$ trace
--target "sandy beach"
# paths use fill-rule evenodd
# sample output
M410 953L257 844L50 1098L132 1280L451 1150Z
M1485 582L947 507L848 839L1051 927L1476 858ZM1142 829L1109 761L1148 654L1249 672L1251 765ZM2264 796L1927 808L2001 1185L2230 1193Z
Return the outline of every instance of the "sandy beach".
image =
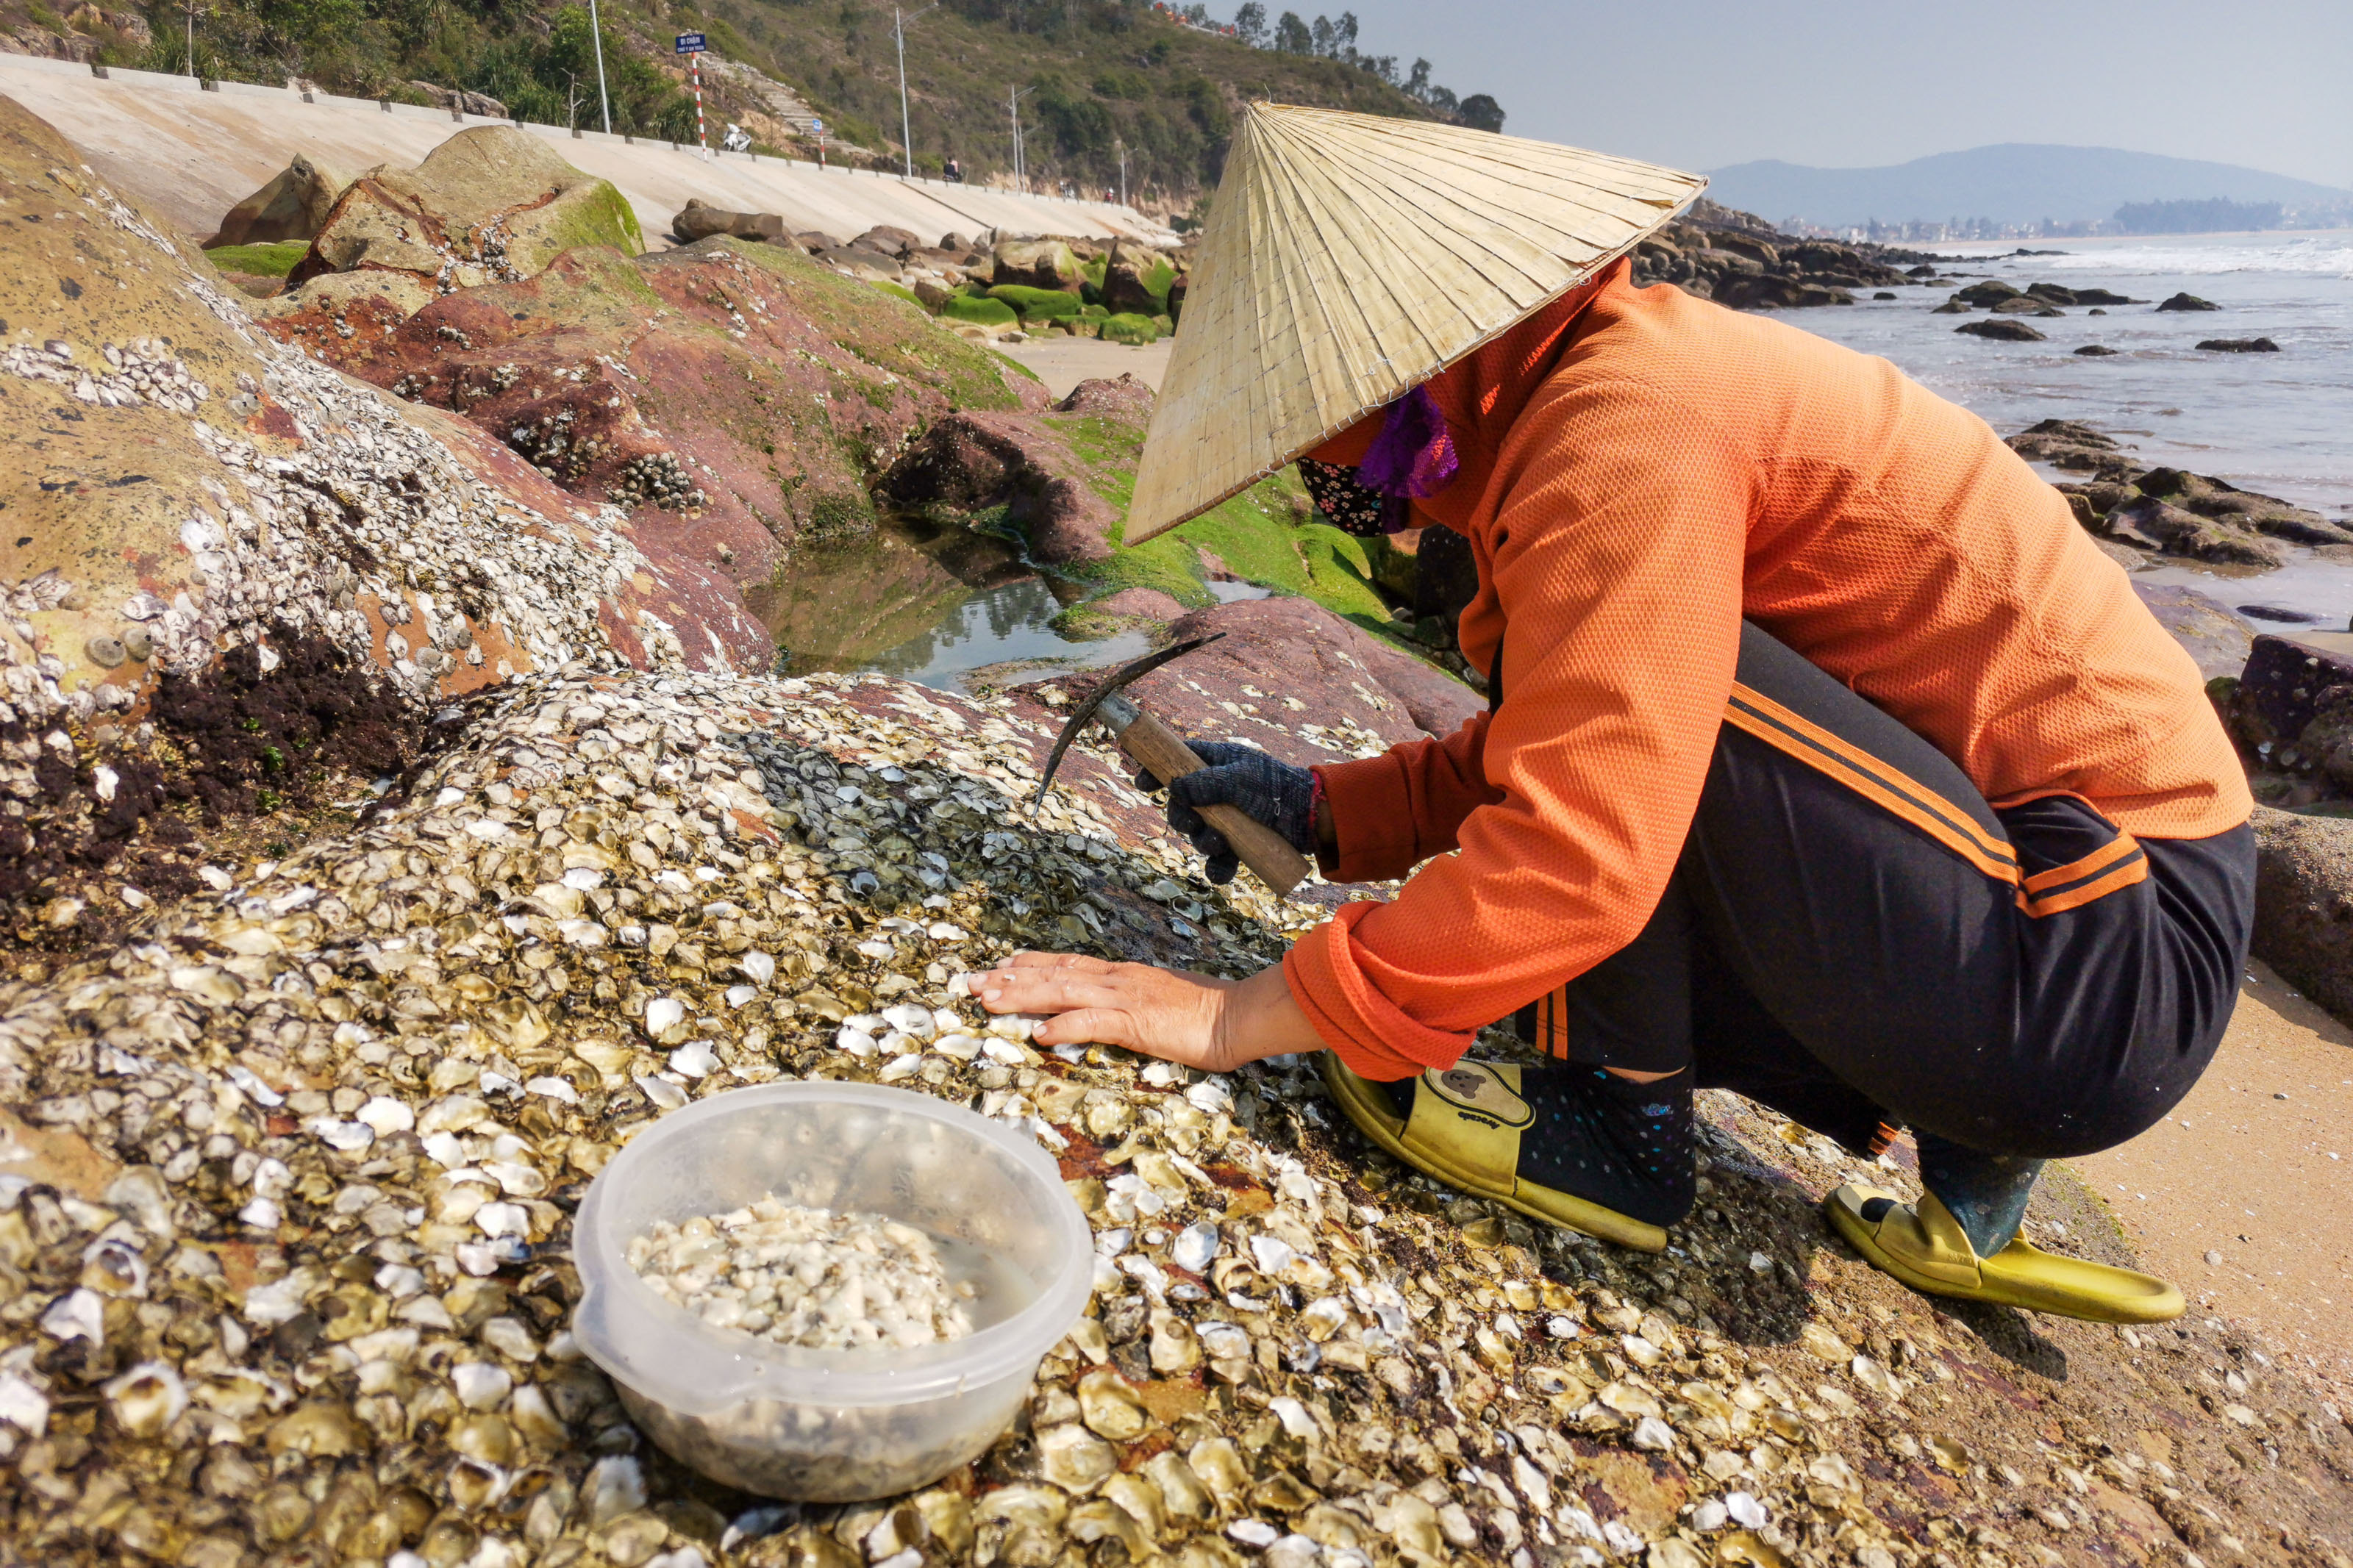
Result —
M1026 367L1041 379L1057 398L1066 395L1082 379L1133 374L1157 392L1167 365L1174 340L1165 339L1146 346L1129 346L1089 338L1046 336L1033 337L1021 343L997 344L998 352Z
M2170 1117L2118 1149L2068 1163L2120 1221L2147 1268L2180 1284L2198 1315L2233 1318L2257 1328L2278 1355L2327 1387L2342 1408L2353 1403L2353 1230L2343 1218L2353 1206L2353 1032L2256 961L2252 962L2231 1026L2211 1067Z

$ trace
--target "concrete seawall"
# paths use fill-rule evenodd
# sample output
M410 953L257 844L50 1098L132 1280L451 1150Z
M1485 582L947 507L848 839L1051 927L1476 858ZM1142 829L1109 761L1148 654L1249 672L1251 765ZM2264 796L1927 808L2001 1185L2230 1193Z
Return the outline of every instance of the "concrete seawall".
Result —
M468 126L506 122L470 117L455 122L448 110L229 82L203 87L190 78L118 68L100 79L88 65L28 56L0 55L0 91L47 121L81 148L102 178L165 215L201 241L228 208L280 171L296 153L350 176L381 163L411 167L448 136ZM724 209L777 213L794 231L819 230L844 241L879 224L904 227L931 243L947 232L1125 237L1167 244L1175 237L1133 209L1105 203L1018 195L970 185L849 171L790 160L672 147L670 142L526 124L521 128L551 140L574 165L611 181L631 203L651 247L666 248L669 221L691 195Z

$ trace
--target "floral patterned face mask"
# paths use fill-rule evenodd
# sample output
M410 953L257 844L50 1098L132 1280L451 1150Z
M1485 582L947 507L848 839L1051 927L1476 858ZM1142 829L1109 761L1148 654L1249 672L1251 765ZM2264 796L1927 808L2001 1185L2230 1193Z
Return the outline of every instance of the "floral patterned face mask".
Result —
M1460 468L1459 457L1443 416L1425 386L1418 386L1388 406L1382 427L1362 462L1356 468L1303 458L1296 464L1311 498L1326 521L1358 538L1398 531L1409 526L1409 500L1428 498L1444 489Z

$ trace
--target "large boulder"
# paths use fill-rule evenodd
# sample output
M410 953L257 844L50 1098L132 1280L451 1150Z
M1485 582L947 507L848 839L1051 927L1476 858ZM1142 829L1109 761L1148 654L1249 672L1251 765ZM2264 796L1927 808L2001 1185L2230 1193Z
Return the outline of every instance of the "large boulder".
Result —
M2080 521L2097 537L2118 544L2233 564L2270 567L2282 563L2286 553L2264 536L2312 546L2353 544L2353 529L2284 500L2240 489L2221 479L2169 468L2142 468L2115 438L2078 421L2045 419L2008 438L2008 445L2024 458L2092 477L2060 485Z
M2306 816L2257 806L2253 819L2259 847L2253 952L2300 990L2343 1020L2353 1021L2353 818Z
M1476 557L1468 538L1453 530L1441 527L1423 530L1418 552L1418 568L1412 607L1418 618L1442 617L1451 628L1478 593Z
M1078 383L1070 393L1052 406L1055 414L1087 416L1109 419L1140 431L1148 422L1155 395L1151 386L1130 373L1123 373L1115 378L1088 378Z
M1953 298L1971 306L1981 308L1990 308L2007 300L2021 297L2021 291L2017 287L2003 280L1989 279L1956 290Z
M1193 740L1243 742L1300 766L1376 754L1397 743L1451 733L1483 707L1483 699L1442 672L1303 596L1229 602L1186 614L1168 628L1172 641L1218 635L1220 640L1142 678L1130 688L1139 705ZM1064 678L1054 683L1082 700L1090 682Z
M2319 513L2278 499L2240 489L2224 480L2170 468L2157 468L2138 474L2133 482L2141 494L2160 499L2200 516L2307 545L2353 544L2353 529L2329 521Z
M2310 726L2320 717L2324 699L2335 691L2353 691L2353 657L2287 637L2268 634L2255 636L2230 700L2230 723L2235 737L2246 751L2268 754L2276 765L2293 767L2303 759L2283 760L2281 753L2298 746Z
M923 243L915 234L902 227L886 225L877 225L850 241L851 245L896 258L903 258L923 247Z
M301 286L316 277L363 271L404 273L436 290L530 277L565 249L604 244L633 255L644 249L641 231L627 201L609 183L572 167L542 139L510 126L486 126L461 132L440 144L412 171L371 170L341 194L303 259L289 274L290 295L266 303L264 310L301 310Z
M1110 538L1119 515L1091 481L1090 468L1066 435L1033 414L958 412L934 424L900 457L883 477L877 494L894 506L913 511L941 508L964 514L1005 506L1008 519L1022 531L1031 558L1045 565L1062 566L1107 560L1113 553Z
M205 248L312 239L322 229L339 195L350 183L345 177L297 153L283 171L227 212L213 237L204 242Z
M1763 265L1776 265L1780 259L1779 251L1772 243L1759 237L1742 233L1726 231L1708 234L1704 238L1705 247L1739 256Z
M1002 240L993 248L990 283L1078 293L1084 284L1084 276L1080 259L1068 244L1057 239Z
M2112 510L2101 522L2105 536L2121 542L2224 564L2274 568L2284 563L2285 552L2277 545L2245 528L2212 520L2151 496L2143 495Z
M1113 314L1132 313L1148 318L1168 313L1168 295L1178 275L1167 258L1150 250L1122 246L1115 248L1106 265L1104 279L1101 289L1102 302Z
M2032 461L2042 461L2065 469L2095 472L2121 461L2121 447L2115 438L2082 422L2057 418L2047 418L2010 437L2006 444L2020 455Z
M780 243L787 237L783 219L777 215L727 211L710 205L692 196L671 222L671 234L682 243L691 244L721 234L755 242Z
M1788 276L1736 273L1728 275L1715 284L1712 297L1717 301L1737 309L1807 308L1854 303L1852 293L1841 288L1827 286Z
M1080 450L1088 433L1075 419L1112 422L1140 437L1151 406L1151 390L1131 375L1084 381L1050 412L959 413L933 426L886 471L877 491L886 501L911 511L942 508L965 514L1002 506L1025 536L1031 559L1050 566L1104 561L1114 552L1111 540L1120 515L1106 494L1117 482Z
M839 273L871 282L896 282L903 270L898 259L859 245L822 250L814 258Z
M1954 329L1957 333L2006 342L2045 342L2045 334L2021 321L2010 317L1998 317L1970 321Z
M1395 634L1411 642L1430 658L1474 687L1484 689L1484 672L1472 668L1459 651L1459 618L1478 590L1476 562L1467 539L1447 528L1434 526L1370 538L1363 542L1370 579L1395 608Z
M507 103L490 95L467 89L448 88L425 80L412 79L406 85L422 95L435 107L472 117L497 120L507 120L511 118Z

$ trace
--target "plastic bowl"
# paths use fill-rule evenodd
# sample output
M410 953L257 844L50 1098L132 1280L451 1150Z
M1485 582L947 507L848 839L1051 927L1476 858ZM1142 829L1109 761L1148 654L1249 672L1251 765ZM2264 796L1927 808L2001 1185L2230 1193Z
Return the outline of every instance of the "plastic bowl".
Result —
M879 1086L807 1080L739 1089L680 1110L638 1134L597 1174L575 1219L574 1256L584 1290L573 1323L581 1349L611 1377L638 1426L675 1458L718 1481L761 1495L812 1501L865 1500L917 1489L982 1453L1011 1423L1043 1355L1079 1318L1092 1285L1092 1234L1053 1162L1029 1139L961 1108L923 1095ZM981 1268L972 1335L935 1346L825 1351L788 1347L705 1323L654 1293L626 1264L626 1244L656 1224L732 1210L774 1192L797 1204L883 1215L923 1229Z

